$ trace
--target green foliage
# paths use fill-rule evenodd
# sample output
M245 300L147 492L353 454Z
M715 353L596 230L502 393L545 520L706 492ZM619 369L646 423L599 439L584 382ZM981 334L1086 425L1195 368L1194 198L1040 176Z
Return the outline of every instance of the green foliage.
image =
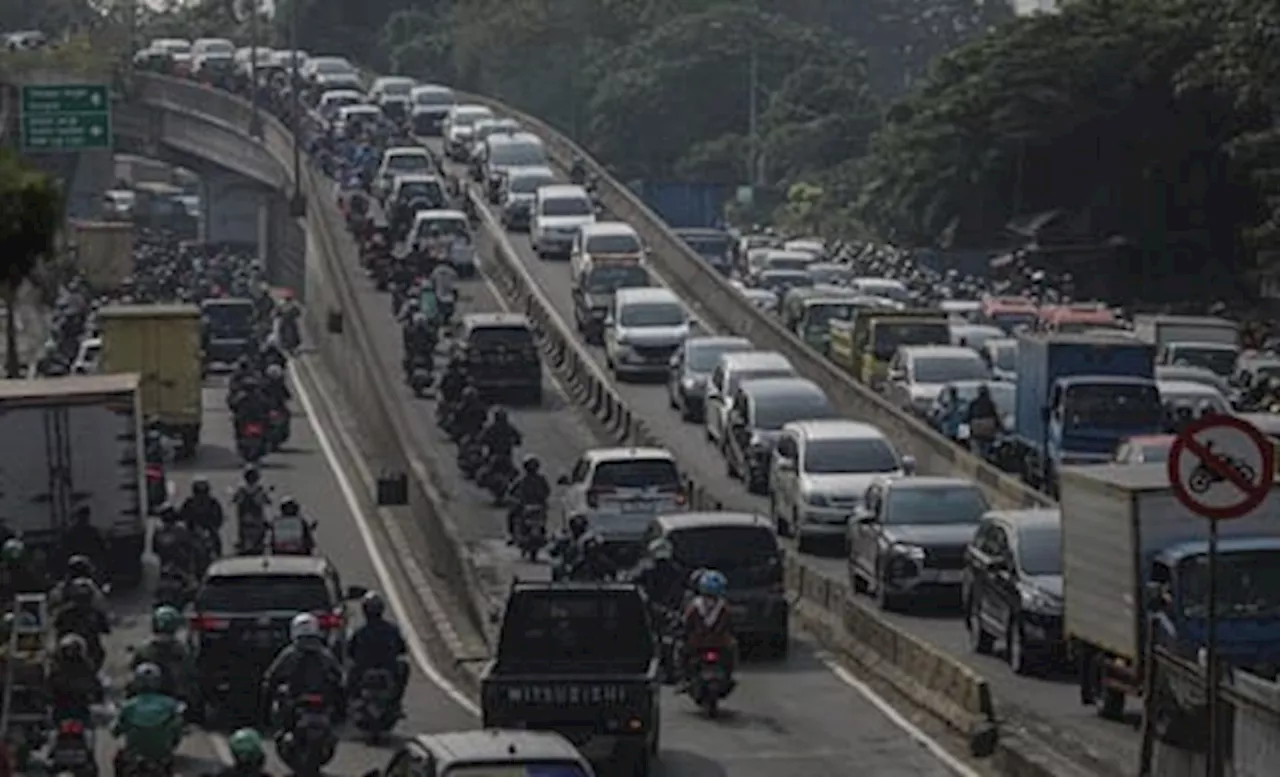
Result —
M28 278L42 258L52 255L63 209L62 194L55 181L47 175L32 168L11 150L0 148L0 249L3 253L3 261L0 265L0 288L12 291Z
M28 51L0 52L0 80L20 79L26 76L37 73L92 76L94 81L109 80L124 59L124 54L127 49L126 40L117 28L100 28L89 33L78 34L54 46Z

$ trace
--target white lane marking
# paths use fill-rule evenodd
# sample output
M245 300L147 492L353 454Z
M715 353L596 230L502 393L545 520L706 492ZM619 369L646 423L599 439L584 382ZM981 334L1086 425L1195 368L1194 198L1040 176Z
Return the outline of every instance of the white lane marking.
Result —
M368 556L382 587L383 594L400 624L414 661L425 677L460 707L476 717L480 716L481 710L464 692L457 687L434 665L424 645L411 627L412 619L390 571L378 547L368 520L349 477L344 470L328 432L319 421L315 402L310 395L310 391L299 378L296 365L290 362L289 367L297 395L330 469L334 473L344 500L359 532Z

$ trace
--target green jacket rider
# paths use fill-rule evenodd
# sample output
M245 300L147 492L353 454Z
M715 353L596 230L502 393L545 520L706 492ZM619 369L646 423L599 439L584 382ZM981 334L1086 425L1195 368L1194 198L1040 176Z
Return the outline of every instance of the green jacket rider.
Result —
M152 617L152 635L134 653L130 668L137 669L141 664L150 663L159 666L163 674L160 692L183 701L191 708L195 700L191 695L196 687L197 670L194 659L187 647L177 636L183 622L182 616L175 608L166 605L155 608Z
M234 763L217 773L216 777L270 777L262 770L266 760L266 755L261 736L255 729L245 728L235 731L226 742Z
M120 755L158 764L169 764L182 738L184 724L183 705L177 699L159 692L163 677L162 669L154 664L144 663L135 668L131 686L137 693L124 702L112 730L113 735L125 738Z

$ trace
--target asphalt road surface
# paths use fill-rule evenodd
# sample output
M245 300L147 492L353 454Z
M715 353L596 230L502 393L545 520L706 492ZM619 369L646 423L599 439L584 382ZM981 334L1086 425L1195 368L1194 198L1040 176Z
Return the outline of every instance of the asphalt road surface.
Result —
M890 621L963 661L989 679L1008 724L1048 739L1069 756L1083 754L1106 763L1128 766L1136 761L1138 748L1136 708L1129 724L1101 720L1091 708L1082 707L1071 671L1056 673L1046 679L1016 676L999 656L978 656L969 649L967 635L957 611L935 610L927 613L885 614ZM701 425L683 422L669 406L665 384L621 382L612 383L631 409L646 421L651 432L676 455L682 467L727 507L769 515L769 498L749 494L741 482L728 476L721 453L705 437ZM522 259L565 323L573 330L570 268L568 261L538 260L525 234L491 234L489 239L508 241ZM826 572L841 579L848 574L839 549L830 557L809 557ZM607 373L602 348L589 348L599 367ZM454 165L453 170L465 180L465 170ZM487 223L499 224L493 210ZM566 459L547 459L553 466ZM560 450L559 439L553 437L555 450ZM541 426L532 436L542 438ZM559 472L561 468L552 466L550 472ZM440 145L430 142L438 153Z

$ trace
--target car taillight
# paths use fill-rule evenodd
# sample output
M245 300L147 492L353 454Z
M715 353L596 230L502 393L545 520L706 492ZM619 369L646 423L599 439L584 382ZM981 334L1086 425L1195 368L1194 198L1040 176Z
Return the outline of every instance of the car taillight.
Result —
M703 660L707 663L719 663L720 659L720 653L715 650L708 650L703 653Z
M163 478L163 469L160 465L152 464L148 464L145 468L145 475L147 479L155 480Z
M72 719L63 721L59 724L58 731L59 735L76 736L82 736L85 730L84 722Z
M203 632L224 630L228 628L230 624L229 620L216 618L200 614L194 614L189 621L189 627L192 631Z
M299 698L300 703L309 707L316 708L324 706L325 700L325 696L318 694L304 694Z
M335 613L329 612L315 614L320 628L327 630L331 630L341 628L343 621L341 616Z
M243 434L247 436L259 436L262 432L262 425L255 423L249 423L244 426Z

